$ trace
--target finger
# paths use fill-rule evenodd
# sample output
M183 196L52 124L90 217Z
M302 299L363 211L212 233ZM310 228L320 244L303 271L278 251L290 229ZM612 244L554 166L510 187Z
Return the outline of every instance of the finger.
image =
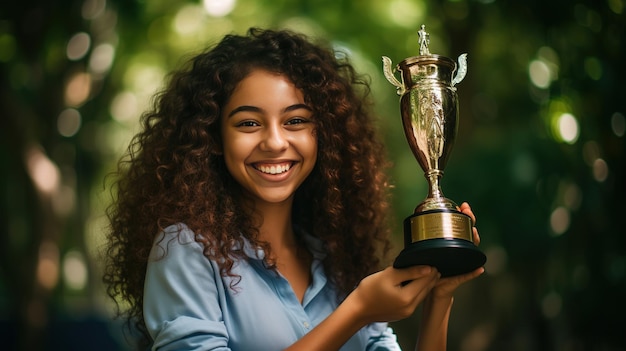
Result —
M475 226L476 222L476 217L473 212L470 206L467 202L463 202L459 209L462 213L463 213L467 215L472 219L472 222Z
M485 270L484 267L480 267L472 271L465 274L441 279L437 284L438 295L443 296L451 295L458 287L464 283L477 277L484 273Z
M478 230L476 227L472 227L473 235L473 240L475 245L479 245L481 240L479 235Z
M471 207L468 202L464 202L459 206L458 207L459 211L468 210L472 211L471 210Z
M437 283L440 279L441 275L436 268L432 267L430 273L411 280L403 282L402 289L410 289L412 294L416 294L421 292L423 289L427 292L431 290Z
M469 216L472 220L472 224L475 225L476 225L476 216L472 210L471 208L467 207L461 210L461 212L462 212Z
M485 272L485 271L484 267L480 267L476 269L475 270L465 274L457 276L457 284L460 285L481 275Z
M432 279L426 284L422 285L416 284L414 290L413 304L416 306L427 298L427 297L441 280L440 280L438 274L437 279Z
M436 269L432 267L423 265L417 265L404 268L398 268L400 269L393 268L394 277L394 281L398 284L402 283L404 285L408 282L412 281L419 278L433 274L434 270L436 273Z
M480 267L476 269L468 273L467 273L453 277L458 285L462 284L483 274L485 270L484 267Z

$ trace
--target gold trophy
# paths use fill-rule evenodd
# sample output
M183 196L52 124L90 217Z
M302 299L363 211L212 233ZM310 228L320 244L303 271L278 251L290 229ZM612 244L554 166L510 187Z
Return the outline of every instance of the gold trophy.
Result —
M455 140L458 128L458 99L455 85L464 78L467 70L467 53L458 57L458 66L452 59L429 53L430 38L423 24L418 32L419 56L408 57L397 65L396 70L401 72L401 82L395 78L391 60L383 55L383 72L388 81L396 87L400 100L401 114L405 135L412 151L423 171L428 183L428 194L424 201L417 205L413 214L404 220L404 248L394 262L394 267L399 268L415 265L427 265L436 267L443 277L457 275L469 272L483 265L486 261L486 256L473 244L472 219L458 210L457 204L443 196L440 185L440 181Z

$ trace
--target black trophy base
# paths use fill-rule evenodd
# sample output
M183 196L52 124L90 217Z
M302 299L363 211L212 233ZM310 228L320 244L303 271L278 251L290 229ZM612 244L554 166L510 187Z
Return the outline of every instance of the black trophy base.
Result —
M426 265L436 267L440 273L442 277L447 277L464 274L472 271L484 265L486 261L486 256L472 243L466 240L453 238L436 238L413 242L406 246L400 253L392 265L396 268L403 268L416 265Z

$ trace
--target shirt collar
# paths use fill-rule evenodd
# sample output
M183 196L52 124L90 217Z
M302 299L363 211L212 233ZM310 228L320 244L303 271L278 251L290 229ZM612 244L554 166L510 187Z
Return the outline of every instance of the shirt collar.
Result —
M327 254L324 248L323 241L313 236L302 230L299 230L299 234L303 236L302 237L307 248L313 256L313 258L320 261L326 258ZM265 259L265 252L262 248L253 246L251 242L247 238L243 237L243 251L246 255L248 257L252 259L263 260Z
M264 260L265 256L265 252L262 248L253 246L251 242L245 237L243 237L243 250L246 255L247 256L252 259L263 260Z

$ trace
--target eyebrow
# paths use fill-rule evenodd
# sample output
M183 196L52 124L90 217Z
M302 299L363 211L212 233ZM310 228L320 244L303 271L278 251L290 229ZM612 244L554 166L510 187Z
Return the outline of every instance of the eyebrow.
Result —
M232 110L228 115L229 118L236 114L240 112L263 112L263 109L260 108L255 106L245 105L241 105ZM300 109L304 109L309 111L313 111L312 110L308 105L304 104L295 104L287 107L281 112L287 112L294 111Z

